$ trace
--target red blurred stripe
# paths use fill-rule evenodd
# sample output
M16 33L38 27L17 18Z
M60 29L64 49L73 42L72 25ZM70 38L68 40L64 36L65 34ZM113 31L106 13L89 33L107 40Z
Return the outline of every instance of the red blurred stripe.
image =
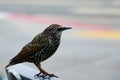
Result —
M25 21L34 23L47 24L54 24L52 23L58 24L65 25L73 27L78 27L82 29L88 29L103 30L109 30L111 29L105 26L95 25L91 24L87 24L73 21L65 20L57 18L46 17L42 16L31 15L21 14L12 14L8 17L11 19Z

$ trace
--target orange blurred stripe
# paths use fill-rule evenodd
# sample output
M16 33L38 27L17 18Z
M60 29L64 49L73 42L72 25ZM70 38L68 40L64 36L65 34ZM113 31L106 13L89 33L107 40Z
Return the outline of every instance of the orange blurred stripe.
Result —
M100 38L109 39L107 38L112 39L120 39L120 31L111 31L113 30L109 31L105 31L95 30L90 30L88 31L79 31L75 32L76 37L80 37L89 38L87 37L92 38Z

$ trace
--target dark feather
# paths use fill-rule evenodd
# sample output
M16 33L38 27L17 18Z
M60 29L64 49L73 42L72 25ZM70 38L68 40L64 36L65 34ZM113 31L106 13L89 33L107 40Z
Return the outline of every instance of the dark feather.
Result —
M42 34L43 35L39 34L31 41L31 42L24 46L22 50L19 52L19 54L12 59L11 58L11 62L18 61L24 62L24 60L26 60L28 56L32 55L36 53L48 45L46 44L49 44L49 40L48 37Z

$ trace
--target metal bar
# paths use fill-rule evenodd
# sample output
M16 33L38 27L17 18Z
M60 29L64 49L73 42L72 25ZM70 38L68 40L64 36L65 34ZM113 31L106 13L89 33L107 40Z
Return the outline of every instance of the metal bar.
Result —
M11 66L6 69L7 77L8 75L8 80L39 80L39 78L35 78L34 75L38 73L39 73L39 71L30 67L20 64L16 64L18 65ZM61 80L61 79L54 77L49 78L43 79L46 80Z

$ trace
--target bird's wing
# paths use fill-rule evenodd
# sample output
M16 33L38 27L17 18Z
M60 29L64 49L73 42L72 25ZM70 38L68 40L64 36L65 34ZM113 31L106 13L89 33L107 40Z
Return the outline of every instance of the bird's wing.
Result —
M11 60L11 61L23 59L30 55L35 53L46 47L49 43L49 39L43 35L37 35L31 42L24 46L22 50L19 52L19 54L12 59Z

